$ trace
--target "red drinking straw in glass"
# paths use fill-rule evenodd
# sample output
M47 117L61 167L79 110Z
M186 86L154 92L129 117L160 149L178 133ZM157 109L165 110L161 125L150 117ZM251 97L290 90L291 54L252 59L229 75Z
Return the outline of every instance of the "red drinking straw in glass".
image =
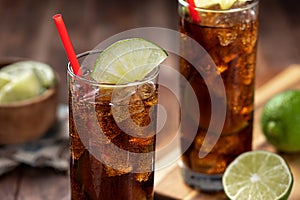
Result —
M82 74L79 63L77 58L71 41L67 31L66 28L66 27L61 14L57 14L52 17L55 23L61 39L65 49L67 55L74 73L77 75L82 75Z
M187 0L188 4L189 2L188 8L192 18L195 23L199 23L201 20L201 19L198 12L195 10L196 6L194 0Z

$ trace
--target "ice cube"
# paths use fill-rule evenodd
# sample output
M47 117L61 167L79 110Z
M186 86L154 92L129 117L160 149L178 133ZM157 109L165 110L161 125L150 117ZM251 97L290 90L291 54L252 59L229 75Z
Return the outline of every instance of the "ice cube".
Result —
M132 95L136 94L136 86L133 86L129 87L115 88L112 94L111 102L111 106L112 112L114 119L117 123L120 123L130 117L129 106L130 108L130 101L132 97Z
M142 85L140 87L139 86L137 91L138 95L142 98L141 99L145 100L143 99L148 99L149 97L154 96L154 94L156 87L154 83L148 82L150 83L146 83Z
M236 40L238 34L236 34L238 33L231 30L227 31L229 30L223 30L218 32L218 38L221 46L227 46L229 45Z
M132 94L136 93L137 87L135 86L128 86L126 87L115 87L112 92L112 98L111 100L113 105L127 105Z
M149 178L152 173L153 172L148 172L146 173L135 173L134 176L136 181L141 182L146 182Z
M122 170L116 169L113 167L107 166L109 165L104 165L104 168L106 169L104 169L106 173L109 177L118 176L122 176L120 175L126 174L132 171L132 168L130 166L122 168Z

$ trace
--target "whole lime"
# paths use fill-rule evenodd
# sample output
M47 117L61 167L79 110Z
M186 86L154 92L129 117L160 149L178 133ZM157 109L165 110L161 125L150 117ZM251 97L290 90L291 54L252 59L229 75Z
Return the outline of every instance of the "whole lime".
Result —
M278 150L284 152L300 152L300 90L289 90L278 94L273 97L268 101L263 109L261 120L261 124L262 130L268 141L270 143Z

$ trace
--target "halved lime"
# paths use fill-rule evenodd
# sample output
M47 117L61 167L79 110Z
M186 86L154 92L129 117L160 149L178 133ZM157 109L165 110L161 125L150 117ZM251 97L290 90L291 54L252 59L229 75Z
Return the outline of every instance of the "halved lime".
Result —
M237 3L241 4L247 1L250 1L248 0L204 0L206 1L202 0L195 0L195 3L196 7L203 8L208 8L214 5L220 5L220 8L224 10L226 9L230 9L235 3Z
M243 200L254 200L258 199L271 200L287 199L291 191L293 183L293 177L291 172L287 164L283 158L277 154L265 151L250 151L242 154L238 157L229 165L224 174L222 181L225 193L229 199L236 200L234 199Z
M36 76L33 71L28 70L23 72L19 76L3 86L0 91L0 102L2 103L6 103L23 100L37 96L40 94L41 88L38 78Z
M157 45L151 42L141 38L132 38L128 39L124 39L112 44L101 53L96 61L91 77L98 82L112 84L121 84L128 83L141 80L154 69L164 60L166 59L167 55L166 51Z
M1 71L5 72L14 76L19 76L17 75L24 73L22 72L27 71L29 70L34 72L40 82L43 87L48 88L52 86L53 86L56 81L55 75L53 70L50 66L46 64L41 62L28 60L29 61L22 61L11 64L6 66L1 69Z

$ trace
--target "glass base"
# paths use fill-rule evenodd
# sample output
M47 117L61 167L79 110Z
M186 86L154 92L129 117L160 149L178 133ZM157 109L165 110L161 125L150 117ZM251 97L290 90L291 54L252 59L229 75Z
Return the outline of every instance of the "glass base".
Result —
M193 171L186 166L184 165L182 161L180 161L179 164L181 171L182 176L186 184L196 189L206 192L216 192L221 191L223 190L222 181L222 174L218 175L211 175L199 173Z

